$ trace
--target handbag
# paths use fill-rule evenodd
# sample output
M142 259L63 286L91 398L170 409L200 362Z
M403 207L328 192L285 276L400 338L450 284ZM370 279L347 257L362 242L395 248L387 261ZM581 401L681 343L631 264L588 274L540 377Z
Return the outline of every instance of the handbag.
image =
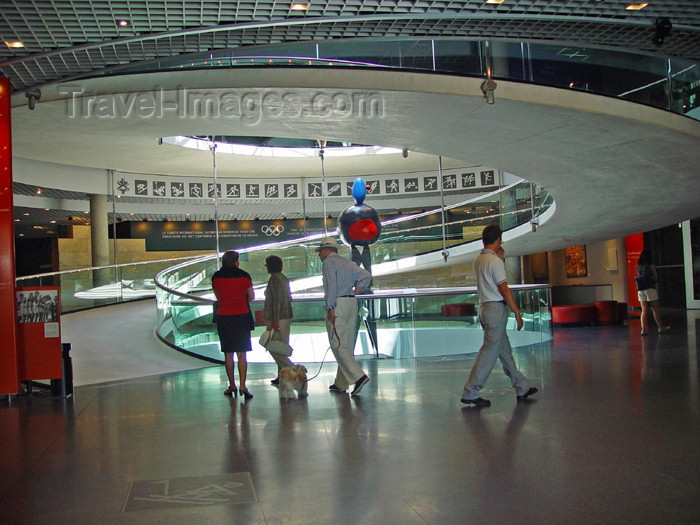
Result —
M636 285L638 291L641 291L653 288L655 288L655 284L653 279L648 276L643 274L644 275L638 275L634 277Z
M292 347L288 344L280 340L274 338L274 330L266 330L259 339L259 344L265 348L268 352L287 356L291 356L293 351Z
M212 317L212 323L217 323L218 319L217 313L218 307L218 301L215 301L212 306L212 312L213 310Z

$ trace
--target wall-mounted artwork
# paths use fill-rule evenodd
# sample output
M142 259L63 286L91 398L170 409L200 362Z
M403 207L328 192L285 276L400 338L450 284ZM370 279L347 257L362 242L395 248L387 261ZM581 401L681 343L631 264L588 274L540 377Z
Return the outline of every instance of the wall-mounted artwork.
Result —
M579 245L566 248L565 253L565 261L566 277L583 277L587 276L587 271L586 250L585 245Z

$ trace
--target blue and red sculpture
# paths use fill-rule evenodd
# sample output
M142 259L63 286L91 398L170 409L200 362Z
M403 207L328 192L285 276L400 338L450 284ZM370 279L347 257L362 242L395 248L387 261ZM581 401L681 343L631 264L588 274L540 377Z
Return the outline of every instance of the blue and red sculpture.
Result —
M351 260L371 273L371 255L369 245L374 243L378 240L381 233L381 224L377 211L363 202L367 192L367 187L363 178L358 178L353 182L352 193L356 203L341 212L338 219L338 232L343 242L351 247L350 256ZM362 317L366 326L370 341L378 357L378 345L374 301L367 299L365 306L365 313ZM369 287L359 293L363 294L372 294L371 288L372 282ZM363 247L362 253L359 252L358 245Z
M377 241L381 233L381 225L378 214L373 208L364 203L367 189L365 182L362 178L358 178L353 182L352 193L356 203L342 211L338 220L338 231L340 236L344 243L350 246L363 246L367 247Z

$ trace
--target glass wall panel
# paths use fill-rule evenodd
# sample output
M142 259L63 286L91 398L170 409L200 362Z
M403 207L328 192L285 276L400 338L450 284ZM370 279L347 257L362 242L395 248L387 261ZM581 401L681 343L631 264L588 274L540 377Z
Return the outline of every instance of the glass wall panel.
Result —
M477 352L484 337L477 316L479 303L475 288L444 288L417 290L380 290L371 295L359 296L359 333L355 355L371 357L412 358L442 356ZM164 316L158 332L164 341L188 353L216 361L222 360L215 325L211 323L211 301L176 298L169 299L168 315ZM294 313L290 343L295 350L293 360L300 362L314 362L329 358L322 293L296 295L293 303ZM512 286L515 300L519 304L525 323L522 331L517 331L515 317L510 313L508 329L513 346L523 346L551 339L551 317L549 313L549 286ZM270 355L256 343L265 328L261 322L252 334L253 352L248 355L248 362L272 362ZM253 312L261 311L263 301L261 297L252 303ZM375 330L377 347L368 331ZM159 308L166 302L163 297L159 297Z
M492 41L457 39L423 39L379 40L361 39L290 43L266 46L253 46L199 53L125 66L116 66L108 72L118 74L178 68L289 66L322 67L349 65L445 72L460 75L485 77L489 65L494 78L512 80L584 91L621 98L685 114L700 106L700 72L698 63L659 56L596 48L502 40Z

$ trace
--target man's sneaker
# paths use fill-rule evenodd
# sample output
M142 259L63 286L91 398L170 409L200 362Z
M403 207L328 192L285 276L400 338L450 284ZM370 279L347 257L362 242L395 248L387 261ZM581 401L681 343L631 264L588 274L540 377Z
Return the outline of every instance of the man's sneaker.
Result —
M332 384L331 386L330 384L329 390L330 392L341 393L346 393L346 390L338 387L334 384Z
M468 405L473 405L479 407L483 407L490 406L491 404L490 400L489 400L479 397L480 398L472 399L467 399L461 398L461 402Z
M351 391L351 395L355 395L359 394L362 388L369 382L369 378L367 375L363 375L355 384L355 386L352 392Z
M526 400L529 396L534 395L538 390L534 387L530 387L526 393L522 395L518 395L517 398L518 401L522 401Z

